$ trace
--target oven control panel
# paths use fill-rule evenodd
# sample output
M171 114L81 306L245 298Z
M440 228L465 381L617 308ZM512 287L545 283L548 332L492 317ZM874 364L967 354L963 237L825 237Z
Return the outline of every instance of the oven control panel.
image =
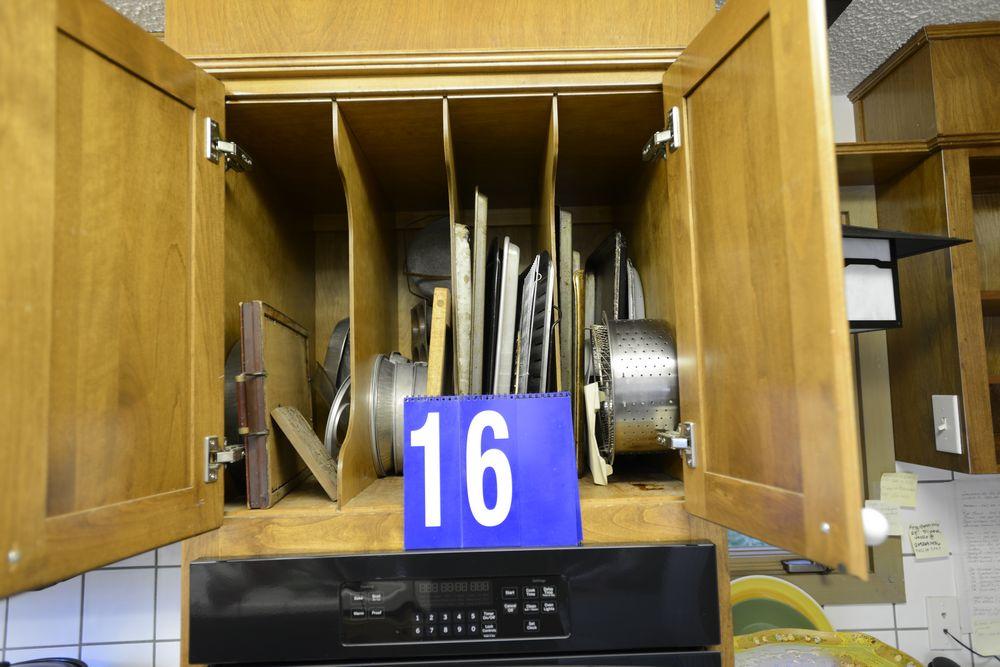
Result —
M342 636L344 645L374 644L403 642L445 642L568 637L570 633L567 583L561 575L512 578L411 580L384 580L346 583L341 586Z

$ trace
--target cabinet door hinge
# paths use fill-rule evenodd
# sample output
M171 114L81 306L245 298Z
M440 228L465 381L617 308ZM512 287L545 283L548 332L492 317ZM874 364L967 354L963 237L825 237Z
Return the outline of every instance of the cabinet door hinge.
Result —
M674 151L681 147L681 125L679 108L675 106L669 110L666 129L654 133L647 141L642 150L642 159L648 162L658 158L665 159L668 151Z
M224 154L226 170L233 170L239 172L251 171L253 167L253 159L246 151L234 142L224 140L221 136L219 124L211 118L206 118L205 133L205 158L216 164Z
M661 431L657 437L659 443L667 446L671 449L682 452L685 461L689 468L697 468L696 450L695 425L693 422L681 422L676 431Z
M217 436L206 436L204 440L204 482L213 483L218 480L220 466L237 462L245 458L245 449L243 445L232 445Z

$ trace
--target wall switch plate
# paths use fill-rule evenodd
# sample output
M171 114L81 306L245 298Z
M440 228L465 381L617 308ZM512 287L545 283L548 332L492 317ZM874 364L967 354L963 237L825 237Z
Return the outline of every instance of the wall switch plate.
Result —
M938 451L956 454L962 454L962 439L958 395L932 395L932 404L933 412L935 444Z
M945 629L956 637L961 637L958 599L954 596L927 596L925 600L928 620L929 646L930 650L945 650L962 648L954 640L945 633Z

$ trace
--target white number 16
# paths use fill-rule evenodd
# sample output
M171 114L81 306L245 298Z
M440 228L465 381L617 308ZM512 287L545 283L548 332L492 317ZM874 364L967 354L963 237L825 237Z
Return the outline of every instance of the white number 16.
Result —
M469 505L473 516L480 525L491 527L501 524L507 517L511 508L513 492L511 467L508 459L501 449L492 448L482 452L482 436L487 427L492 430L495 439L504 440L509 437L508 425L501 414L492 410L485 410L476 415L469 426L466 443L466 482ZM424 487L425 527L439 527L441 523L440 474L440 415L436 412L429 412L423 426L411 433L411 445L425 449L424 466ZM486 470L492 468L497 480L496 502L493 508L486 507L483 489L483 480Z

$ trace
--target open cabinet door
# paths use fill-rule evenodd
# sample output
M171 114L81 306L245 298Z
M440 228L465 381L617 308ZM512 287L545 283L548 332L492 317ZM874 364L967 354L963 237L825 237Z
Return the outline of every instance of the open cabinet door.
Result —
M202 459L204 437L223 434L223 167L203 157L205 116L224 120L224 90L220 84L97 0L3 0L0 4L0 206L0 285L5 321L0 328L0 399L5 425L0 448L0 596L43 585L215 527L222 521L222 483L205 484Z
M844 286L836 170L827 67L824 3L820 0L729 0L670 68L664 79L665 109L679 108L681 146L667 153L669 200L673 228L682 419L695 423L696 468L685 466L686 507L691 513L833 567L866 577L868 568L861 524L862 494L860 457Z

